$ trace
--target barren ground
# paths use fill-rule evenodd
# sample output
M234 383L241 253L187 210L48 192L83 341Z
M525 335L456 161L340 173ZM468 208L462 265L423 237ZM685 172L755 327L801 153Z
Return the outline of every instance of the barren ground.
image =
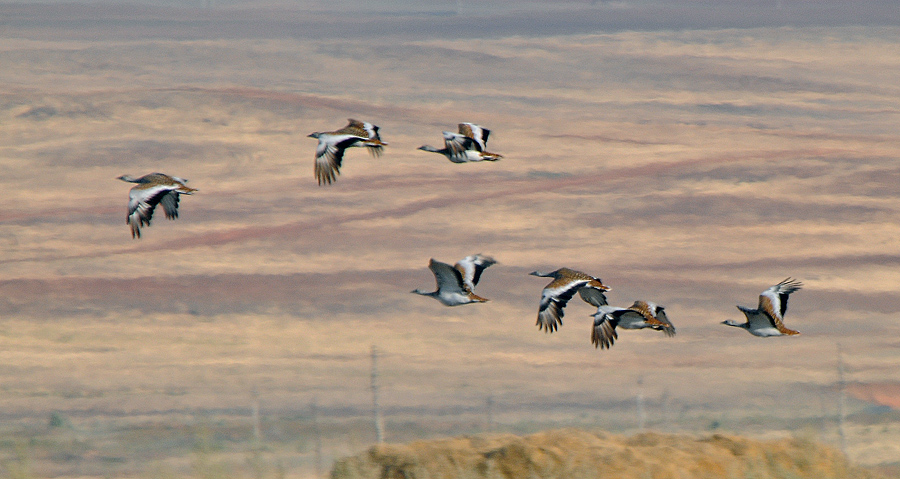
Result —
M517 433L572 424L628 433L639 428L642 402L646 427L671 432L722 430L767 439L805 434L839 447L839 345L848 384L846 446L851 461L888 467L900 458L900 422L896 410L900 293L900 182L896 182L900 115L900 30L894 26L818 25L586 30L518 31L507 17L493 17L506 31L453 35L459 17L450 14L348 18L299 10L80 10L0 4L0 136L0 407L3 467L44 476L215 474L237 463L242 473L305 476L371 444L370 356L376 345L388 439L400 441L494 429ZM673 340L648 331L623 331L612 350L595 350L589 342L591 307L574 299L557 334L545 335L533 325L543 281L525 273L568 265L600 276L611 288L610 303L625 306L640 298L664 304L679 333ZM124 220L129 186L115 177L156 171L188 178L199 193L182 199L178 221L156 216L141 240L132 240ZM337 183L319 188L313 177L313 131L337 129L351 117L374 122L390 145L380 159L349 150ZM477 288L491 302L450 309L408 291L433 286L428 258L449 262L479 251L497 258ZM790 275L806 285L791 297L786 323L802 335L764 340L717 323L740 315L734 304L753 306L760 291ZM458 165L417 149L464 120L491 127L490 149L505 155L501 162ZM253 439L251 408L260 407L261 439Z

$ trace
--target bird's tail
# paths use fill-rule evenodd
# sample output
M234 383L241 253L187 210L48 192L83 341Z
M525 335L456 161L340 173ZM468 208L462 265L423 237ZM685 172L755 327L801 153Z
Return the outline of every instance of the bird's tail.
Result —
M503 158L503 155L486 151L482 151L482 158L486 161L497 161Z

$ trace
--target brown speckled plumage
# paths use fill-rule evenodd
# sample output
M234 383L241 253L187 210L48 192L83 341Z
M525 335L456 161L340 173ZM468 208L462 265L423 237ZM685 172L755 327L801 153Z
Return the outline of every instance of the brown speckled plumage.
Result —
M537 271L529 273L534 276L554 278L543 290L536 324L540 330L544 330L549 333L555 332L562 323L562 319L564 315L564 308L577 291L584 301L596 306L607 303L603 293L610 289L602 283L600 279L582 272L568 268L561 268L549 273L541 273Z
M157 205L162 205L166 218L175 220L178 216L179 194L185 194L190 195L197 190L186 185L187 180L160 173L152 173L139 177L135 177L128 175L121 175L118 179L136 184L130 191L126 224L130 225L132 236L136 239L141 237L141 227L150 225L153 213Z

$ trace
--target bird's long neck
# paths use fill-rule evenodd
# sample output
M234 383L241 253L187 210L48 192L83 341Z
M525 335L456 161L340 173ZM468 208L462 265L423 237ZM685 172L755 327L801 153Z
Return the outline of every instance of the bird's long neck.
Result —
M739 323L733 320L724 320L723 324L735 327L743 328L744 329L749 329L749 322L747 323Z
M549 277L556 278L557 276L557 272L555 271L547 273L542 272L538 271L535 271L528 274L539 277Z
M443 150L440 150L433 146L429 145L424 145L418 148L421 150L431 152L439 153L443 153Z
M437 291L429 292L418 289L416 289L411 292L413 293L425 296L433 297L437 296L438 292Z

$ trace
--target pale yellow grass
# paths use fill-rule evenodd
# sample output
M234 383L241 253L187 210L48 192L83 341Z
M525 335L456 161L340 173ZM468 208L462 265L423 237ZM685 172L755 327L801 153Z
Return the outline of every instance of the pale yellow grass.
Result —
M673 479L686 477L697 478L876 478L882 476L851 466L837 451L800 439L764 442L720 435L695 438L687 436L664 435L651 433L625 438L601 432L597 433L574 429L547 431L523 437L511 435L479 435L439 440L374 446L364 453L338 461L332 473L333 478L342 479L428 477L433 478L634 478Z

